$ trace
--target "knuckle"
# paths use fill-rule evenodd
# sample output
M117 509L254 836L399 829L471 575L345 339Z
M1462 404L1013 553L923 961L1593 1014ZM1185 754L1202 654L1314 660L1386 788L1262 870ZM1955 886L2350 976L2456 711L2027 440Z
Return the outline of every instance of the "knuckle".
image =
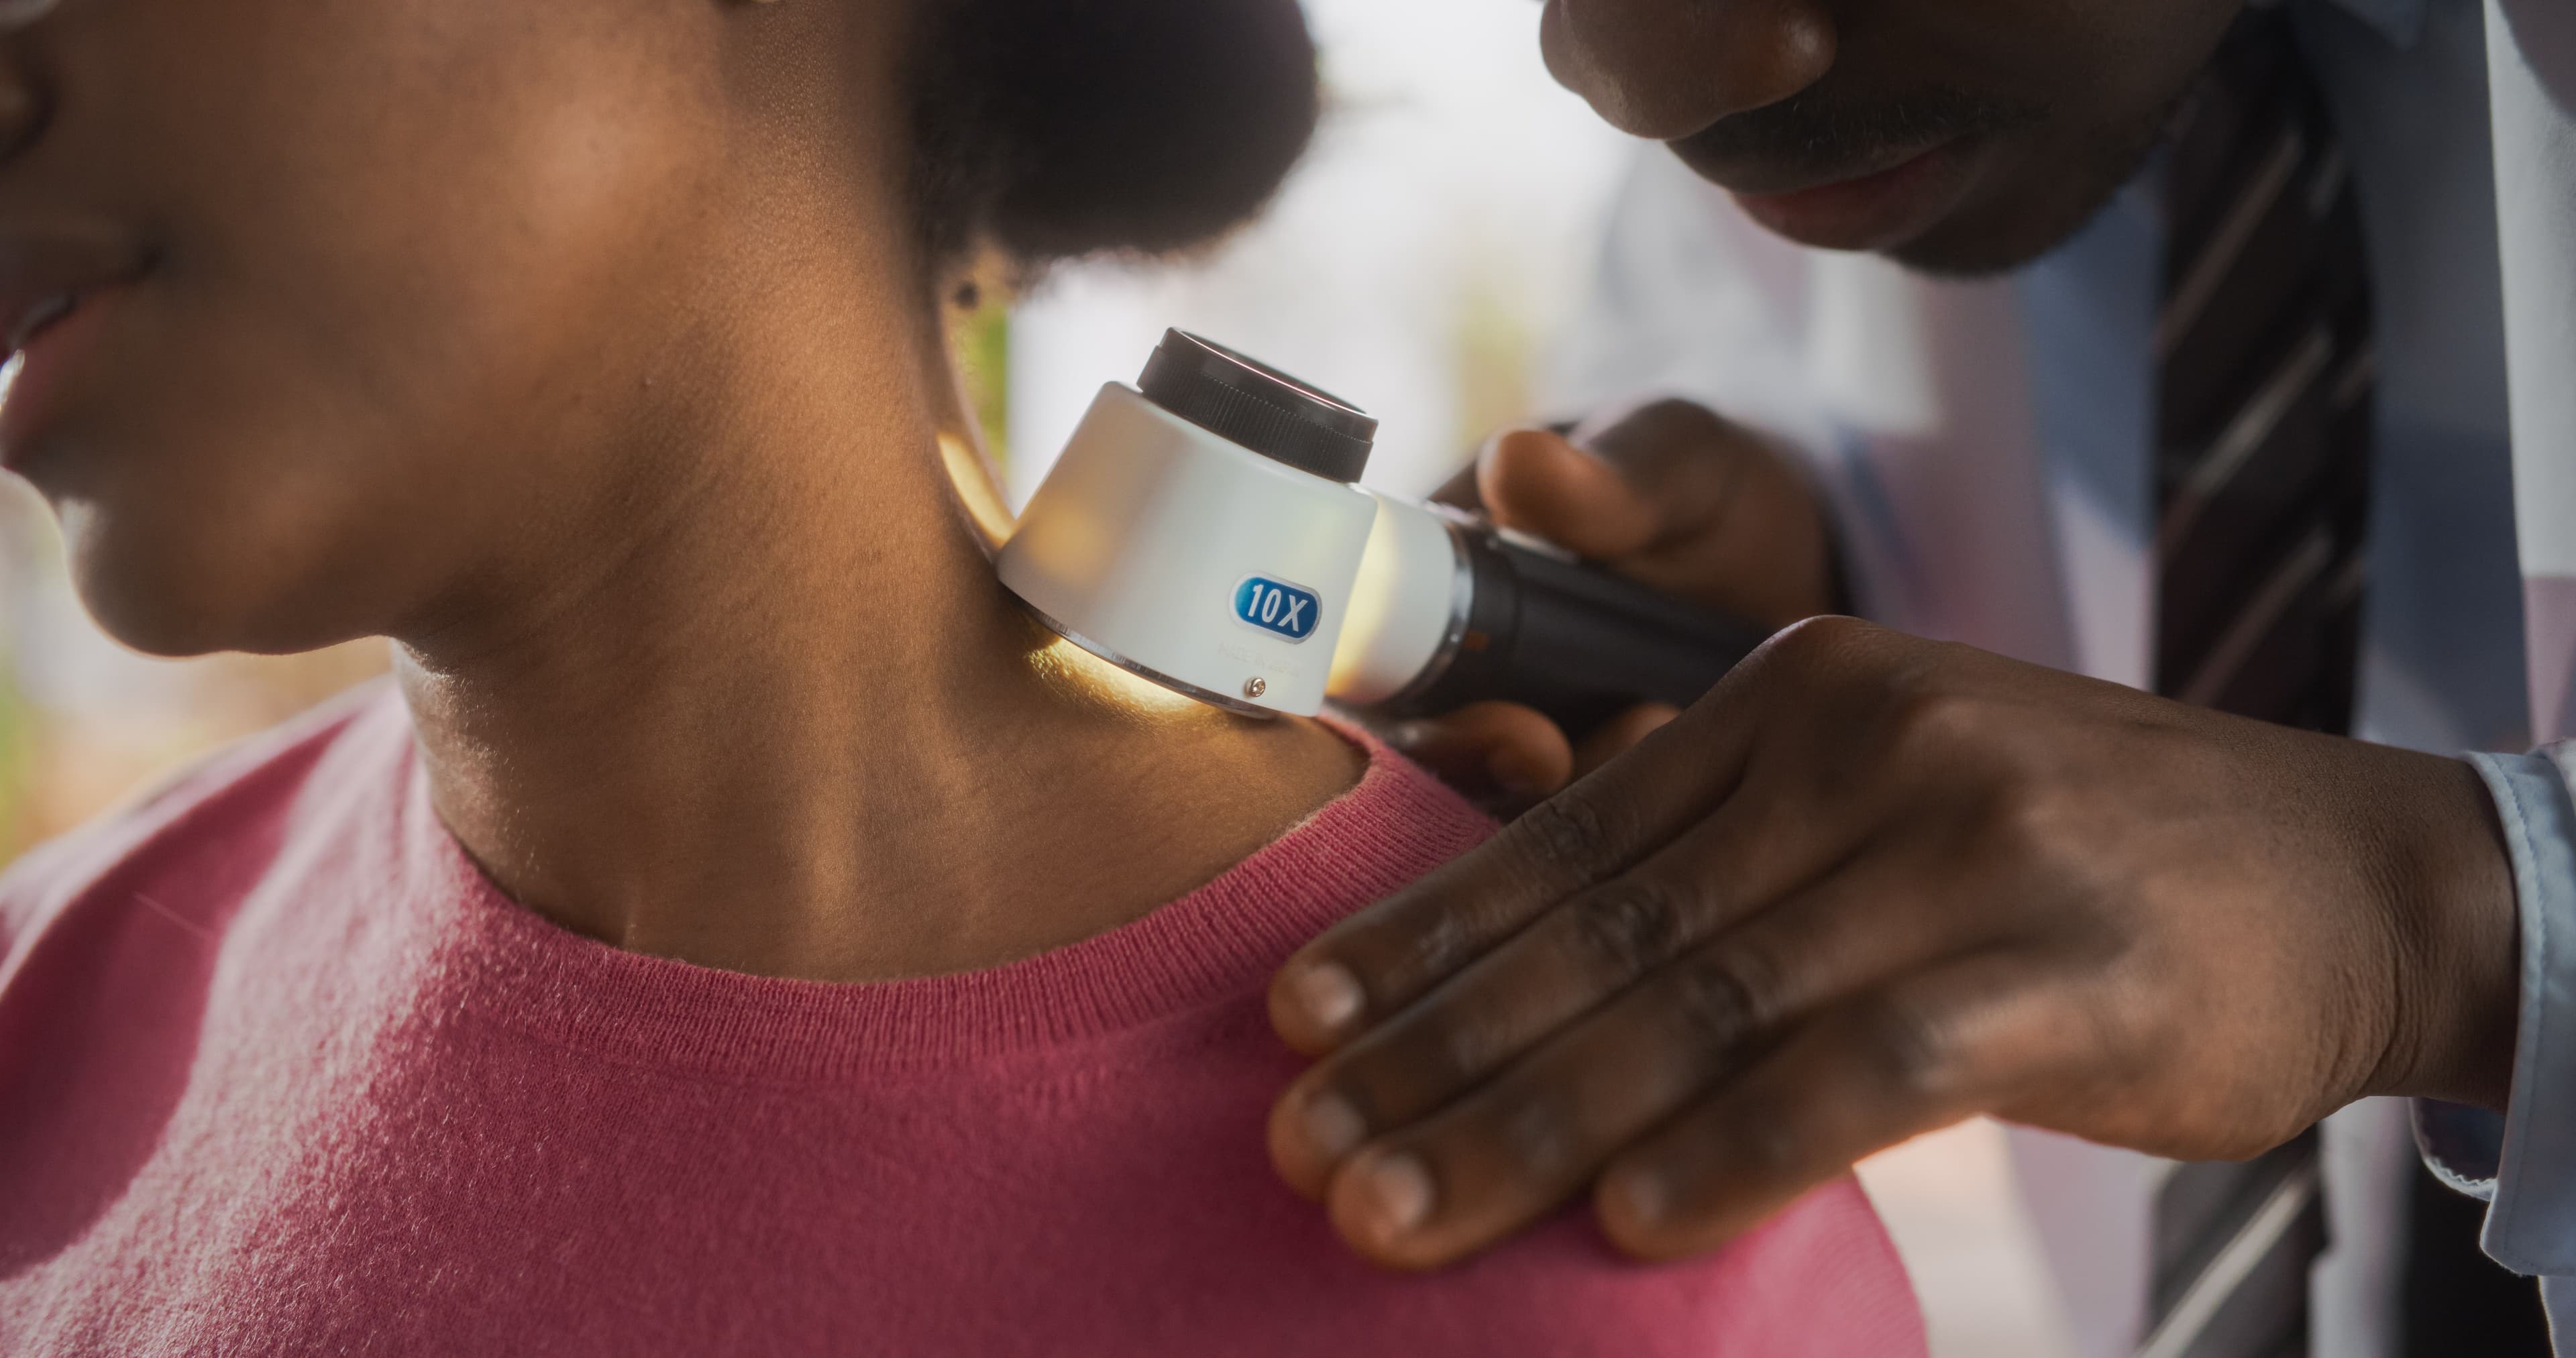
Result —
M1526 852L1538 860L1541 866L1580 871L1603 871L1615 866L1624 840L1617 817L1579 787L1560 794L1525 814L1512 828L1519 833Z
M2139 1023L2092 1008L2078 1013L2080 1049L2085 1053L2095 1083L2125 1098L2132 1091L2150 1087L2169 1059L2166 1054L2183 1050L2193 1033L2182 1024L2157 1021Z
M1884 1087L1914 1098L1934 1098L1952 1093L1961 1068L1951 1023L1921 1004L1885 998L1871 1005L1862 1015L1863 1057Z
M1492 1134L1496 1149L1526 1175L1538 1180L1551 1180L1566 1173L1574 1164L1578 1151L1574 1122L1554 1098L1525 1092L1509 1099L1493 1121Z
M1571 908L1573 936L1589 958L1615 976L1633 978L1668 960L1687 935L1689 907L1670 885L1625 880L1584 896Z
M2046 787L2022 782L1998 792L1988 810L1989 833L1996 839L1996 847L2016 859L2054 858L2065 841L2067 811L2066 800Z
M1340 925L1327 937L1334 941L1328 956L1351 970L1372 1005L1401 1005L1436 980L1458 971L1514 926L1491 892L1480 888L1477 878L1454 863Z
M2083 792L2047 782L2015 779L1996 784L1966 798L1965 818L1955 823L1964 874L1959 881L1976 910L1990 918L2013 919L2044 930L2049 937L2079 941L2088 933L2117 933L2120 921L2099 919L2084 903L2102 900L2117 866L2097 853L2098 838L2087 830Z
M1827 615L1809 618L1796 622L1776 633L1764 649L1777 658L1775 663L1798 671L1828 662L1857 644L1870 625L1853 618Z
M1730 1052L1763 1030L1769 1021L1774 985L1750 954L1738 951L1701 958L1680 970L1672 994L1671 1018L1684 1038L1697 1050L1714 1056Z
M1446 908L1410 918L1407 930L1397 936L1395 979L1401 981L1445 975L1462 965L1473 954L1477 931L1471 928L1467 911Z
M1484 1073L1501 1055L1503 1045L1493 1025L1479 1021L1454 1019L1427 1024L1412 1055L1403 1065L1415 1081L1446 1092Z
M1734 1109L1726 1139L1726 1157L1732 1170L1756 1181L1775 1180L1795 1171L1809 1138L1792 1108L1782 1103L1767 1101Z
M1981 748L1990 725L1984 705L1972 697L1936 689L1910 691L1896 701L1891 718L1891 743L1900 755L1943 761L1958 752Z
M1885 650L1883 630L1863 620L1837 615L1819 615L1798 620L1779 630L1737 668L1747 676L1743 682L1757 687L1772 700L1792 702L1804 709L1851 706L1874 686L1867 680L1885 668L1879 653Z

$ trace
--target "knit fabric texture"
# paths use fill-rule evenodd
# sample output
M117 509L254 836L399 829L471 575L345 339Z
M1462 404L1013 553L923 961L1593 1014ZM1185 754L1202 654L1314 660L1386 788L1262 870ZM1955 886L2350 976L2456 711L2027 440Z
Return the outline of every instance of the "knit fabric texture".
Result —
M1899 1358L1924 1352L1921 1319L1892 1247L1856 1184L1838 1181L1712 1258L1651 1267L1619 1259L1578 1211L1457 1268L1405 1277L1363 1264L1267 1166L1264 1117L1300 1064L1268 1031L1262 993L1273 968L1313 933L1480 841L1492 824L1419 770L1376 745L1360 786L1214 882L1114 932L1012 965L955 976L856 986L757 978L622 951L563 930L506 899L435 819L400 696L378 687L218 758L126 812L37 852L0 881L0 1351L12 1354L795 1354L1840 1355Z

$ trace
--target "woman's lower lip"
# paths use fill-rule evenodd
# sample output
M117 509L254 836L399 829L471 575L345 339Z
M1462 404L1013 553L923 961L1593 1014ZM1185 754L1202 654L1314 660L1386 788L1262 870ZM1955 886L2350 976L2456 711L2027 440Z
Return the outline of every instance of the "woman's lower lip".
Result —
M19 471L33 455L87 351L94 347L106 313L113 300L112 289L85 295L74 310L36 334L8 361L6 386L0 386L0 468Z
M1961 142L1941 144L1885 170L1852 179L1784 193L1735 195L1742 208L1759 223L1779 235L1812 247L1843 250L1876 250L1897 246L1927 230L1950 205L1968 164Z

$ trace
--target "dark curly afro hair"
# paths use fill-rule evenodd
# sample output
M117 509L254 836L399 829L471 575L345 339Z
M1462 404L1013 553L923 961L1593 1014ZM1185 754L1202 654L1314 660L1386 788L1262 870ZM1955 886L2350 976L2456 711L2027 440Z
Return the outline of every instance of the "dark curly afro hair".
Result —
M1204 243L1256 214L1272 197L1313 136L1319 104L1315 46L1297 0L927 0L913 90L916 156L913 188L924 255L935 268L989 245L1027 267L1099 253L1165 254Z

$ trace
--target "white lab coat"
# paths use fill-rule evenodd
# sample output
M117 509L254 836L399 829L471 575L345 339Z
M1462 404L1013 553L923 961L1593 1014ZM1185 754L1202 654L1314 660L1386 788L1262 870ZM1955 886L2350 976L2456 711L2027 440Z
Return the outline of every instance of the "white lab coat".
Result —
M2526 618L2535 737L2542 742L2576 738L2576 7L2565 0L2489 0L2490 73L2508 344L2518 536L2525 576Z

